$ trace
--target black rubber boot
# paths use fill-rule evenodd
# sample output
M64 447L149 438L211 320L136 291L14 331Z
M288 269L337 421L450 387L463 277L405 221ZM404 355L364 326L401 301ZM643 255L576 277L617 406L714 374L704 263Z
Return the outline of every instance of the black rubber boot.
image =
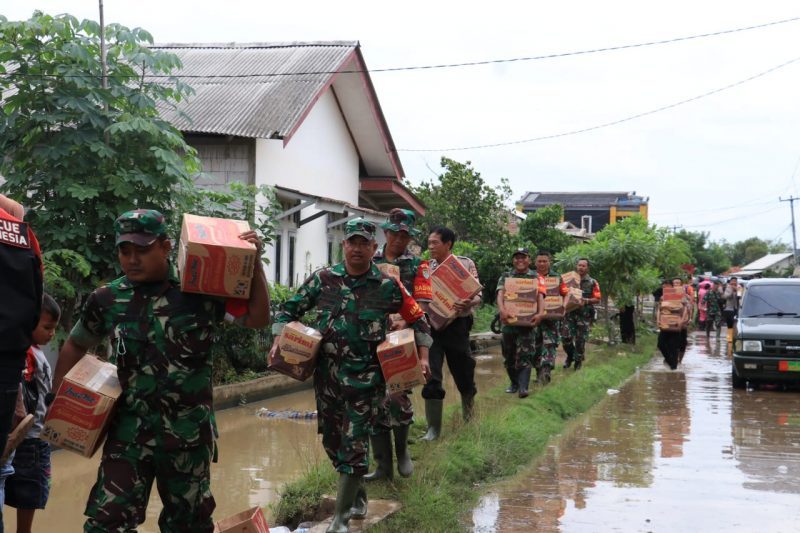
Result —
M368 505L367 494L363 482L361 482L358 487L353 504L351 508L351 518L358 519L364 519L367 515Z
M391 433L388 431L383 431L375 435L370 435L370 440L376 465L375 471L364 476L364 480L368 482L384 479L392 480L393 476L393 463L392 452Z
M543 364L540 369L537 370L537 381L540 385L544 386L550 383L551 379L551 367L547 364Z
M518 391L519 398L525 398L529 396L528 388L529 388L531 372L532 370L530 365L519 370L518 377Z
M582 365L582 358L578 359L576 359L574 365L574 370L577 371L581 369Z
M395 442L395 450L397 461L397 466L399 474L403 477L410 477L413 473L413 463L409 452L408 451L408 439L409 425L393 426L393 431Z
M468 396L466 397L462 395L461 399L462 407L462 415L464 422L468 422L471 420L474 410L474 395Z
M565 369L569 368L572 364L575 359L575 349L573 345L568 345L564 344L564 349L567 355L567 357L563 367Z
M510 380L511 385L504 391L507 393L516 393L518 390L518 370L515 368L506 368L508 376Z
M438 439L441 433L442 415L444 400L425 399L425 410L428 427L426 434L420 439L423 440L432 441Z
M325 533L347 533L349 521L352 513L351 509L356 499L356 495L363 479L359 476L341 473L339 479L335 507L335 511L332 522Z

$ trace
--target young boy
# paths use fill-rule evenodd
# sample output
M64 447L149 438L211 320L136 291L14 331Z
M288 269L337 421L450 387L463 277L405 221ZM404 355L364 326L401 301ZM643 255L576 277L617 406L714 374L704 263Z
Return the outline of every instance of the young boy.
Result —
M15 472L6 481L6 505L17 508L17 533L31 533L35 509L44 509L49 496L51 475L50 444L40 438L47 409L45 398L52 390L52 371L41 348L50 342L54 336L61 312L57 303L48 294L44 294L40 318L33 335L33 344L28 351L25 369L23 373L23 393L26 410L34 416L34 422L25 439L17 448L12 464Z

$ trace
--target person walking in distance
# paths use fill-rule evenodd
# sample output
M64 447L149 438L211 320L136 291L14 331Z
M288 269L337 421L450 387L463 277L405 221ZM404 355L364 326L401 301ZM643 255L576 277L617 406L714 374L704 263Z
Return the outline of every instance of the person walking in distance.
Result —
M598 282L589 276L590 263L588 259L582 258L577 261L576 270L580 277L580 288L582 292L582 307L567 313L564 320L566 332L564 336L563 343L567 358L563 368L569 368L573 362L575 371L580 369L585 358L585 348L591 326L594 320L595 312L594 305L598 304L602 296Z
M445 359L461 396L463 421L468 421L472 415L475 396L477 392L474 377L476 363L470 349L469 336L473 321L473 309L480 304L483 293L479 293L471 299L465 299L455 302L455 308L458 314L455 320L441 330L432 330L433 343L430 352L431 377L422 389L422 395L425 400L425 409L428 428L422 440L436 440L441 432L442 415L445 392L442 382L443 378L443 366ZM430 265L432 272L442 262L452 255L452 249L456 239L455 233L447 227L440 226L433 228L428 237L428 248L431 258ZM462 265L478 280L478 272L473 261L467 257L457 256Z

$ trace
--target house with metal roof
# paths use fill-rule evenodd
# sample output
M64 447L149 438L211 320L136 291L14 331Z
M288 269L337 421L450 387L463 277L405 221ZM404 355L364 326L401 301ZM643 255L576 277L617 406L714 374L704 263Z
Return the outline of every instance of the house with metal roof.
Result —
M379 223L390 208L401 207L424 213L424 206L404 184L404 172L357 41L326 42L165 44L153 47L176 54L183 66L172 73L194 89L195 94L174 108L160 108L161 115L183 132L188 143L196 148L204 168L199 183L206 187L220 187L235 181L249 184L274 186L282 206L281 227L275 242L265 251L270 261L268 279L294 286L316 268L335 262L344 222L360 215Z
M539 208L555 204L561 205L564 211L562 222L569 222L576 228L588 234L595 233L607 225L615 223L625 217L635 215L641 215L647 220L649 198L637 195L635 191L631 192L527 192L517 203L517 209L524 214L534 212Z
M754 277L761 277L767 271L782 272L793 267L794 261L794 255L791 251L786 253L768 254L742 267L734 273L734 276L745 279L750 279Z

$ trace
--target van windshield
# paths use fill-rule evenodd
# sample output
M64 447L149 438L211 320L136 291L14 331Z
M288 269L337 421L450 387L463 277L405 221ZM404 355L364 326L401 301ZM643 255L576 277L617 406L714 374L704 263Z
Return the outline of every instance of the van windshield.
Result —
M800 285L772 285L750 286L746 292L740 313L742 317L780 316L800 316Z

